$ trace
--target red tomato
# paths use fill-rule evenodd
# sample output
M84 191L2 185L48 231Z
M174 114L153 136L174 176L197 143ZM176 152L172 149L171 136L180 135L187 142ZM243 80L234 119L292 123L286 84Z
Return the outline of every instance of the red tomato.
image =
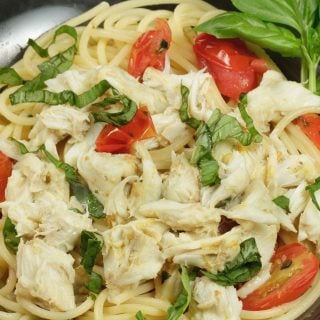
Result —
M317 114L310 114L299 117L295 122L295 124L297 124L308 138L320 149L320 116Z
M268 70L268 66L264 60L257 58L254 54L250 52L242 41L238 39L219 39L211 35L202 32L196 39L193 48L198 61L198 63L201 68L206 67L213 77L221 94L233 100L238 100L241 93L246 93L257 87L264 72Z
M310 286L319 270L319 262L316 256L312 253L304 246L298 243L294 243L278 247L272 259L272 263L271 278L259 288L246 297L243 301L243 310L252 310L252 311L269 309L294 300L304 294Z
M3 202L5 199L5 191L7 184L8 179L11 175L12 169L12 161L6 155L1 152L0 153L0 202Z
M147 67L153 67L159 70L163 70L165 65L165 59L166 53L170 45L172 37L171 31L169 26L166 20L157 18L155 21L155 30L148 31L142 34L136 41L133 46L131 54L129 60L128 68L128 72L136 78L140 78L144 72Z
M139 140L150 138L156 136L156 132L151 118L147 108L144 106L138 109L136 114L130 123L126 125L120 127L116 127L110 124L106 125L99 135L96 141L96 152L109 152L115 154L130 153L133 143Z

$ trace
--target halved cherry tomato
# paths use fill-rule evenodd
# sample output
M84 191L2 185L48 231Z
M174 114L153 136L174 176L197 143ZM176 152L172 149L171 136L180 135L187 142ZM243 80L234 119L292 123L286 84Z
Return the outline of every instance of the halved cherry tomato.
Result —
M242 41L238 39L219 39L211 35L202 32L195 40L195 43L193 47L200 68L207 67L208 71L214 78L218 88L222 95L233 100L238 100L241 93L246 93L257 87L264 72L268 70L268 66L264 60L257 58L254 54L250 52Z
M298 125L307 137L320 149L320 116L317 114L307 114L309 115L304 115L296 119L294 123Z
M304 294L311 285L319 270L319 263L318 258L303 245L298 243L294 243L278 247L272 259L272 263L271 278L259 288L250 294L242 301L244 310L252 310L252 311L269 309L294 300Z
M133 46L131 54L129 60L128 68L128 72L136 78L140 78L144 72L147 67L153 67L159 70L163 70L165 65L165 59L166 53L170 45L172 37L171 31L169 26L166 20L157 18L155 21L155 30L148 31L142 34L136 41Z
M5 199L5 190L7 185L8 179L11 175L12 171L12 164L13 164L9 157L8 157L4 154L1 151L0 154L0 202L3 202Z
M146 107L144 106L138 109L136 114L130 123L126 125L120 127L116 127L110 124L106 125L99 135L96 141L96 152L107 152L115 154L130 153L133 143L139 140L150 138L156 136L156 131L149 113Z

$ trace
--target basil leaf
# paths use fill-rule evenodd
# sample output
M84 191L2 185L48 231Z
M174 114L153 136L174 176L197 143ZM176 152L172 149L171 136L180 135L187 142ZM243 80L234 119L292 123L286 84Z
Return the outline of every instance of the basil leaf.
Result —
M11 137L8 139L16 143L18 146L21 154L25 154L30 153L30 152L24 144L12 137Z
M234 6L241 11L247 13L251 14L262 20L275 23L284 24L293 27L301 33L303 29L302 21L304 21L306 25L311 26L314 20L314 16L317 8L317 0L302 0L304 1L296 0L257 0L253 1L247 0L231 0Z
M175 303L168 309L167 313L166 320L178 320L182 314L186 311L190 303L192 295L192 290L191 283L194 279L196 277L192 274L189 274L187 269L183 266L180 268L182 269L181 273L182 291L178 297Z
M261 256L259 252L254 238L250 238L240 243L240 251L238 255L231 261L226 263L224 270L215 274L206 271L202 271L203 274L213 281L223 286L230 286L248 281L258 273L261 269Z
M272 200L276 205L285 210L288 212L290 211L289 208L289 198L285 197L287 196L282 195L280 196L279 196Z
M253 120L252 119L248 114L246 110L247 104L247 95L242 95L238 107L241 115L245 123L248 130L248 133L243 135L243 137L240 142L244 145L249 145L253 142L258 143L262 141L262 137L259 133L254 126Z
M79 108L82 108L93 102L107 90L110 88L110 84L105 80L103 80L87 91L79 95L76 94L70 90L66 90L58 93L52 92L46 90L24 91L18 91L11 95L10 96L10 100L12 104L15 104L29 102L34 102L45 103L49 105L68 104L75 106Z
M283 28L271 23L267 23L260 20L249 14L237 12L228 12L219 15L204 23L196 27L196 31L205 32L214 35L219 38L240 38L254 43L262 47L279 53L286 57L302 57L301 44L301 40L295 36L292 32L285 28Z
M135 316L136 320L146 320L146 318L144 317L142 312L140 311L138 311Z
M82 231L81 235L80 246L80 253L82 257L81 264L89 274L91 273L97 257L101 250L103 245L103 241L101 236L98 234L93 232L87 231Z
M314 183L310 185L307 186L306 189L309 193L313 203L318 210L320 211L320 207L318 201L317 201L315 193L319 190L320 190L320 177L319 177L317 178L316 178Z
M3 231L3 235L5 244L8 249L16 253L18 249L18 246L20 241L20 237L17 236L17 233L14 225L9 217L7 217L4 224Z
M201 180L202 185L205 186L219 184L221 180L220 179L218 174L219 168L218 162L214 159L213 158L209 159L204 158L200 160L199 165Z
M67 25L63 25L56 30L52 41L49 45L49 46L55 42L58 35L64 34L64 33L69 35L75 40L75 44L77 42L77 38L78 36L75 28L72 27ZM29 44L36 52L40 57L45 58L49 56L48 52L48 48L43 48L36 43L37 42L29 38L28 42L28 46Z
M94 118L95 122L105 122L110 123L116 126L120 126L128 124L132 120L136 113L138 108L136 103L134 101L123 95L119 95L112 97L108 97L101 102L98 106L105 106L114 102L112 101L120 102L124 105L122 111L113 113L104 111L102 112L96 112L92 113Z
M99 274L95 272L91 272L88 283L87 283L85 287L92 293L94 294L98 294L101 292L103 284L103 279L100 274Z
M181 121L185 123L191 127L196 130L200 125L201 123L201 121L197 119L190 117L188 111L188 104L189 90L186 86L182 85L181 86L180 91L182 100L181 105L179 110L179 114Z
M15 86L20 85L24 83L24 81L16 71L12 68L8 68L4 67L6 68L0 68L0 84L5 84L11 86Z
M41 149L44 153L49 161L53 163L57 168L62 169L65 173L66 179L70 186L71 191L75 196L80 203L87 209L91 217L99 219L105 217L105 213L103 212L104 208L103 204L98 200L85 183L81 181L81 178L76 169L69 165L57 159L42 146Z

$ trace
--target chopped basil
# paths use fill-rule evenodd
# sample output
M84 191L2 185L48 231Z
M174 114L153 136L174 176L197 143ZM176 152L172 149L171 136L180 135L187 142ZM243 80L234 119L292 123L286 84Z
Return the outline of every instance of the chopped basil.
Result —
M15 86L20 85L24 83L24 81L16 71L12 68L8 68L4 67L6 68L0 68L0 84L4 84L12 86Z
M136 113L138 108L135 102L124 95L120 95L118 91L114 87L112 91L113 92L113 96L105 98L102 102L95 104L95 106L100 107L104 107L118 102L122 103L123 107L122 111L113 113L104 111L100 112L94 112L93 115L95 122L105 122L110 123L116 126L120 126L128 124L132 120Z
M103 279L100 274L97 273L92 271L89 277L89 280L85 287L92 293L94 294L98 294L101 292L103 284Z
M10 96L11 103L13 104L29 102L36 102L45 103L49 105L68 104L75 106L79 108L82 108L93 102L107 90L110 88L110 84L106 80L102 80L96 85L87 91L79 95L76 94L70 90L66 90L58 93L52 92L45 90L25 91L21 91L17 92Z
M20 239L17 235L17 232L14 225L9 217L7 217L4 224L3 231L3 235L5 244L8 249L16 253L18 249L18 244L19 246Z
M72 37L75 41L76 44L77 40L77 33L76 29L72 27L67 25L63 25L56 30L52 41L49 45L49 46L55 42L58 35L65 34L63 33L67 34ZM45 58L49 56L48 52L48 48L43 48L36 43L37 42L29 38L28 42L28 46L29 44L36 52L40 57Z
M146 320L146 318L144 317L142 312L140 311L138 311L135 316L136 320Z
M97 257L101 250L103 245L103 240L101 236L97 233L88 231L82 231L81 235L80 248L80 253L82 257L81 264L90 275L91 273Z
M201 181L204 186L213 185L220 183L220 179L218 175L219 167L218 162L212 157L212 149L215 144L221 141L231 138L236 139L243 145L248 145L254 142L261 142L262 138L254 126L253 121L246 111L247 101L246 96L242 96L239 106L240 113L247 127L246 129L242 128L242 127L236 118L221 113L220 109L215 109L212 113L207 123L196 119L189 116L188 111L188 101L189 89L182 85L181 90L182 101L179 113L181 121L186 123L191 127L196 130L196 144L191 159L191 163L198 166L200 171L200 177Z
M82 180L80 176L77 172L77 170L68 164L61 161L55 158L52 154L48 152L44 146L42 146L41 149L44 153L49 161L53 163L57 168L62 169L65 173L66 179L70 185L71 191L75 196L80 203L86 208L87 208L89 213L91 217L99 219L105 217L105 213L103 212L104 208L103 204L98 200L88 187Z
M313 203L314 203L315 207L320 211L320 207L315 195L316 191L320 190L320 177L318 177L313 184L308 185L306 188L306 189L309 193Z
M221 271L215 274L206 271L202 271L203 274L213 281L223 286L230 286L248 281L258 273L261 269L261 256L259 252L254 238L250 238L240 243L240 251L238 255L231 261L226 263L223 271Z
M195 275L192 273L189 274L187 268L183 266L180 268L182 269L181 273L182 291L179 295L175 303L168 309L167 314L166 320L178 320L182 314L186 311L190 303L192 295L192 291L191 282L195 279Z
M30 153L30 152L24 144L12 137L11 137L8 139L16 143L18 146L21 154L25 154Z
M179 113L181 121L185 123L189 126L196 130L201 124L201 121L197 119L190 117L188 111L188 104L189 90L186 86L182 85L181 86L181 90L180 88L182 101L179 111Z
M280 196L279 196L272 200L276 205L285 210L288 212L290 211L289 208L289 198L285 197L287 196L282 195Z

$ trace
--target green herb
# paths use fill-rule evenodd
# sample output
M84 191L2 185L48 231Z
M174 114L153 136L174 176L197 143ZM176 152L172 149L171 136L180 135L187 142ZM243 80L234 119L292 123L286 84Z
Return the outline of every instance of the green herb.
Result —
M120 126L128 124L132 120L136 113L138 108L135 102L124 95L120 95L118 91L114 87L112 91L113 92L113 96L105 98L102 102L94 105L100 107L104 107L118 102L122 103L123 107L122 111L112 113L104 111L102 112L94 112L93 115L95 122L105 122L110 123L116 126Z
M12 137L11 137L8 139L16 143L18 146L21 154L24 154L31 153L24 144Z
M140 311L138 311L135 316L136 320L146 320L146 318L144 317L142 312Z
M276 205L285 210L288 212L290 211L289 208L289 198L285 197L287 196L282 195L280 196L279 196L272 200Z
M187 269L183 266L182 265L181 277L182 287L182 291L178 297L176 301L168 310L166 320L178 320L182 314L186 311L190 303L192 295L192 291L191 282L195 279L195 275L193 273L189 274Z
M72 27L67 25L63 25L56 30L52 41L49 45L49 46L55 43L57 36L63 34L67 34L72 37L75 41L76 44L77 40L77 34L76 29ZM48 48L43 48L37 44L34 40L30 39L28 41L28 45L30 45L36 52L40 57L45 58L49 56L48 52Z
M16 71L12 68L0 68L0 84L5 84L11 86L15 86L20 85L24 83L24 81Z
M202 271L203 274L213 281L223 286L230 286L248 281L258 273L261 269L261 256L259 252L254 238L250 238L240 243L240 251L238 255L231 261L225 264L224 270L215 274L206 271Z
M80 203L86 208L87 208L89 213L91 217L99 219L105 217L105 213L103 212L104 208L103 204L98 200L88 187L82 180L76 169L69 165L55 158L52 154L48 152L44 146L42 146L41 149L44 153L49 161L53 163L56 167L64 171L67 180L70 185L71 191L75 196Z
M301 58L301 82L308 84L309 89L313 92L317 92L317 70L320 60L320 12L318 0L258 0L254 1L248 0L232 0L233 5L242 12L230 12L221 14L202 24L196 27L196 30L212 34L220 38L240 38L257 44L264 48L277 52L284 56ZM289 30L294 28L293 32Z
M68 104L75 106L79 108L82 108L93 102L107 90L110 88L110 84L105 80L103 80L89 90L79 95L76 94L70 90L66 90L58 93L52 92L45 90L25 91L21 91L17 92L10 96L11 103L14 104L29 102L36 102L45 103L49 105Z
M98 294L101 292L103 284L103 279L100 274L97 273L92 271L90 275L89 280L85 287L92 293L94 294Z
M313 184L307 186L306 189L309 193L313 203L314 203L315 207L320 211L320 207L318 201L317 201L315 193L319 190L320 190L320 177L318 177Z
M3 231L3 235L5 244L8 249L16 253L18 249L18 246L20 241L20 237L17 236L17 232L14 225L9 217L7 217L4 224Z
M188 111L188 104L189 90L186 86L182 85L181 84L181 89L180 89L182 101L181 104L179 111L179 113L181 121L185 123L189 126L196 130L201 124L201 121L197 119L190 117Z

